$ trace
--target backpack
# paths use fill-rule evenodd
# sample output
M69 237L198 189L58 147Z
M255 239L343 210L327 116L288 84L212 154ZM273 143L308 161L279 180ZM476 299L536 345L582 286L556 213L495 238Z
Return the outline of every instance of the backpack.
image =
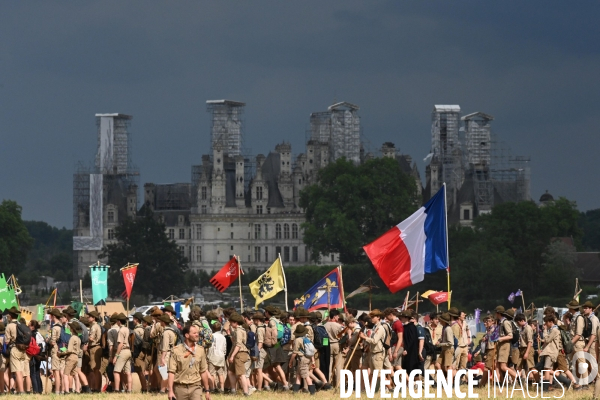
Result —
M208 321L204 318L199 320L191 323L199 329L199 342L197 342L206 349L211 347L214 340L212 330L208 326Z
M390 346L393 347L398 343L398 334L393 328L393 326L397 323L395 322L402 323L398 320L396 321L390 325L391 331L391 333Z
M101 330L100 345L102 349L102 357L104 358L108 358L109 356L109 348L107 336L107 330L104 325L99 325L101 326Z
M453 335L453 348L455 351L458 346L458 340L455 335L454 337ZM450 325L448 325L444 327L442 333L443 331L442 335L444 335L446 329L451 329Z
M275 328L267 326L264 328L266 329L265 334L263 345L266 347L274 347L277 342L278 331L276 327Z
M391 333L390 335L391 328L387 322L382 322L381 326L383 327L384 331L384 337L382 341L383 346L386 351L391 347Z
M67 347L69 341L71 337L71 333L69 329L65 326L61 326L61 330L60 335L58 339L58 348Z
M518 345L520 338L520 333L519 329L514 321L511 320L510 323L511 323L512 331L512 335L511 342L509 342L513 345Z
M81 330L81 346L83 346L87 344L89 340L89 331L87 327L80 321L77 322L79 323Z
M303 348L304 348L303 352L306 357L312 357L315 355L316 351L314 344L311 342L309 338L305 336L303 339Z
M329 337L327 332L324 326L322 325L313 325L314 339L314 344L315 348L320 349L324 347L325 345L325 340L329 341Z
M171 325L167 327L166 326L165 331L169 330L173 331L176 335L176 340L172 347L174 347L180 344L184 343L185 339L182 334L180 330L175 325Z
M22 351L26 351L30 345L32 337L31 333L31 329L25 324L17 323L17 335L15 341L15 345Z
M590 337L592 333L592 324L589 318L584 316L585 315L578 315L583 318L584 322L584 327L582 335L584 339L588 340Z
M32 357L37 355L40 354L41 350L40 346L37 343L37 341L35 337L31 336L31 339L29 345L26 350L26 354Z
M572 338L570 332L565 329L562 326L557 328L560 330L561 340L563 348L565 354L569 354L573 352L574 351L574 347L572 342Z
M246 347L248 348L250 355L251 358L257 358L259 354L259 351L258 346L256 340L256 336L254 332L248 330L247 334Z
M143 338L134 331L135 330L130 329L129 332L129 345L132 352L132 356L134 359L138 357L141 353L144 342Z
M430 331L428 329L424 329L425 332L424 337L424 348L427 356L432 356L436 353L435 349L435 345L433 343Z
M2 351L1 349L2 356L7 357L7 359L10 355L10 350L6 341L5 336L6 335L2 334L0 336L3 340Z
M279 341L281 345L284 345L290 342L291 341L291 337L292 335L290 327L282 324L283 326L283 330L281 339ZM278 340L279 338L279 324L278 326Z

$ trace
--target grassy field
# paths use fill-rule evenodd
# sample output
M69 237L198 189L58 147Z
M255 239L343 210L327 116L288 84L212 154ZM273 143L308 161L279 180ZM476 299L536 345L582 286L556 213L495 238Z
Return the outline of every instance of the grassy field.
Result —
M141 393L125 394L106 394L88 395L77 395L76 398L83 400L98 400L102 399L119 400L139 400L151 398L166 398L166 396L150 395L142 395ZM561 397L562 391L560 390L544 393L545 398L561 398L571 400L578 399L592 399L593 389L583 391L568 391ZM251 397L263 400L289 400L301 398L312 398L307 394L299 394L295 395L287 392L254 393ZM318 392L314 398L321 399L340 399L340 392L327 391ZM210 399L215 399L224 400L236 398L243 398L244 396L219 395L213 394ZM53 394L45 395L29 395L24 397L32 399L34 398L47 399L58 397ZM479 395L479 398L488 399L488 394L487 390L476 390L475 393ZM515 391L513 399L517 399L530 398L522 395L520 391ZM500 399L511 398L497 392L495 397ZM368 399L363 391L361 399ZM375 398L380 399L379 393L376 393ZM353 393L349 399L356 399ZM535 392L532 391L530 395L535 396ZM492 390L490 398L494 398ZM538 399L541 398L538 393ZM59 397L64 399L64 396Z

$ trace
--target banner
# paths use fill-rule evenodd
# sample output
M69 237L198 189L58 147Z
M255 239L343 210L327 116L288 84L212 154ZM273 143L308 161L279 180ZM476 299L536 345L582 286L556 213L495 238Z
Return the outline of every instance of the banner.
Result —
M19 308L14 291L11 286L9 288L3 273L0 276L0 311L5 311L5 310L14 306Z
M258 309L258 305L264 301L275 296L276 294L285 289L283 270L280 258L278 257L271 267L256 280L249 285L251 294L253 295L256 301L255 305L255 309Z
M131 296L132 288L133 286L137 271L138 264L133 264L130 266L126 267L121 270L123 275L124 282L126 290L127 298L128 300Z
M355 296L359 294L365 293L370 291L372 289L368 286L361 285L355 290L346 296L346 300Z
M448 292L435 292L437 293L429 294L428 298L434 305L438 305L445 302L449 301L449 297L450 297Z
M238 275L240 272L240 268L236 257L234 256L225 264L217 274L211 278L210 282L219 292L223 292L233 283L238 279Z
M108 275L108 266L102 265L91 265L91 277L92 285L93 301L94 305L95 305L101 302L105 302L108 295L107 283Z
M344 306L343 288L341 283L339 267L333 270L324 277L305 293L301 298L294 301L296 307L301 306L310 312L319 309L326 308L343 308Z
M44 306L43 304L39 304L38 306L37 304L36 320L40 322L44 320L45 313L44 310Z

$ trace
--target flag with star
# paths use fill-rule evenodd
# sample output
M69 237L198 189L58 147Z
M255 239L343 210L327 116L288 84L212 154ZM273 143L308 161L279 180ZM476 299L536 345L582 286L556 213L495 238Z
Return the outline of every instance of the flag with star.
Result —
M19 308L14 290L14 289L7 284L4 274L0 274L0 310L3 311L14 306L15 307Z

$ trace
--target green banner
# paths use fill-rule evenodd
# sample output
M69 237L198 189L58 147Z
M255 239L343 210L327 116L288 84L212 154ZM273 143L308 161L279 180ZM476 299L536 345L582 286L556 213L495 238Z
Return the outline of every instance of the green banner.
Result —
M93 301L94 305L106 300L107 296L108 296L107 291L108 267L103 265L95 265L91 267L91 277L92 283Z
M71 305L72 307L76 312L77 317L79 317L83 314L81 314L84 304L80 302L72 302Z
M38 304L37 307L36 320L39 322L44 320L44 305L42 304Z
M3 311L14 306L15 307L19 308L13 288L8 286L5 278L3 273L0 276L0 310Z

